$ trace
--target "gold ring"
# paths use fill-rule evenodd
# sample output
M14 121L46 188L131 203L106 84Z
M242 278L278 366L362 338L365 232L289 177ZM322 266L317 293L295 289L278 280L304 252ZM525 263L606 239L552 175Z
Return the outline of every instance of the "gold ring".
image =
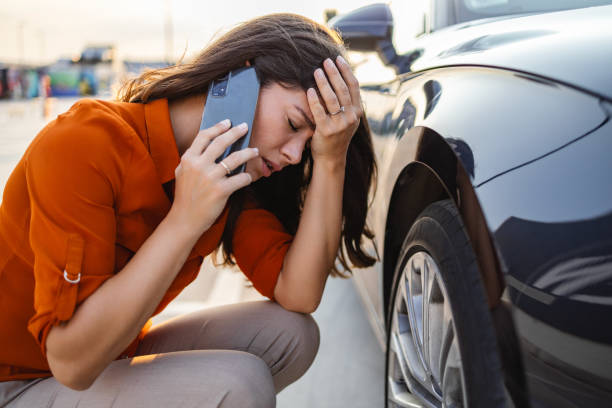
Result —
M227 176L229 176L231 173L231 171L229 167L222 161L220 161L219 164L220 164L225 168Z
M338 111L331 113L330 112L330 116L331 116L344 112L345 110L344 106L340 106L340 109Z

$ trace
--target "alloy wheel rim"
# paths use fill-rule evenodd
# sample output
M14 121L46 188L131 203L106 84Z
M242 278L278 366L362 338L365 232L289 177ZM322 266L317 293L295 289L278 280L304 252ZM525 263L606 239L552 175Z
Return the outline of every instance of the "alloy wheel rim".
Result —
M428 407L440 407L457 408L466 406L464 372L458 346L454 321L445 286L436 263L428 253L421 251L412 255L405 264L398 283L398 289L393 307L388 358L388 406L405 408Z

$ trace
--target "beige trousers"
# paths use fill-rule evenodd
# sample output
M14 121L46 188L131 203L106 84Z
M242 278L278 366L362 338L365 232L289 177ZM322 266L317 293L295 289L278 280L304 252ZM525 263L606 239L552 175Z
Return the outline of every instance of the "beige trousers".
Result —
M272 301L255 301L222 306L180 316L153 327L143 340L135 357L112 362L100 375L88 390L75 391L60 384L53 378L24 381L0 382L0 405L12 408L57 407L109 408L138 407L215 407L229 408L274 407L277 393L303 375L310 366L319 347L319 329L312 316L288 311Z

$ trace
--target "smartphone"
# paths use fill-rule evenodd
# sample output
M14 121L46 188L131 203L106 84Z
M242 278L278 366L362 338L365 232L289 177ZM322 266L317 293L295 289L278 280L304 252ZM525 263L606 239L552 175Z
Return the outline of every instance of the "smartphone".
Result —
M217 164L231 153L248 147L252 130L252 125L259 95L260 83L254 67L243 67L229 72L228 74L211 82L208 92L201 123L200 130L210 127L227 118L231 121L232 126L245 122L248 126L248 133L228 147L222 155L216 159ZM244 171L246 163L232 171L231 175L237 174Z

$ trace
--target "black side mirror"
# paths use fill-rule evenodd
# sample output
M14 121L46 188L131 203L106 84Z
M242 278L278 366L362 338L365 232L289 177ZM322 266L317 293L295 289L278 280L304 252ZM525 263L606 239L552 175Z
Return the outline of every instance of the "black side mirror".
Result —
M386 4L379 3L362 7L344 15L336 16L327 23L331 28L338 31L349 48L356 51L375 51L379 41L391 41L393 26L393 22L392 15L389 8Z
M370 51L376 51L384 64L389 65L394 67L397 73L400 73L409 71L409 64L414 58L408 59L397 55L396 51L392 43L393 25L393 19L391 11L387 5L383 3L377 3L360 8L344 15L340 15L333 18L327 23L329 27L339 32L349 50L365 52Z

